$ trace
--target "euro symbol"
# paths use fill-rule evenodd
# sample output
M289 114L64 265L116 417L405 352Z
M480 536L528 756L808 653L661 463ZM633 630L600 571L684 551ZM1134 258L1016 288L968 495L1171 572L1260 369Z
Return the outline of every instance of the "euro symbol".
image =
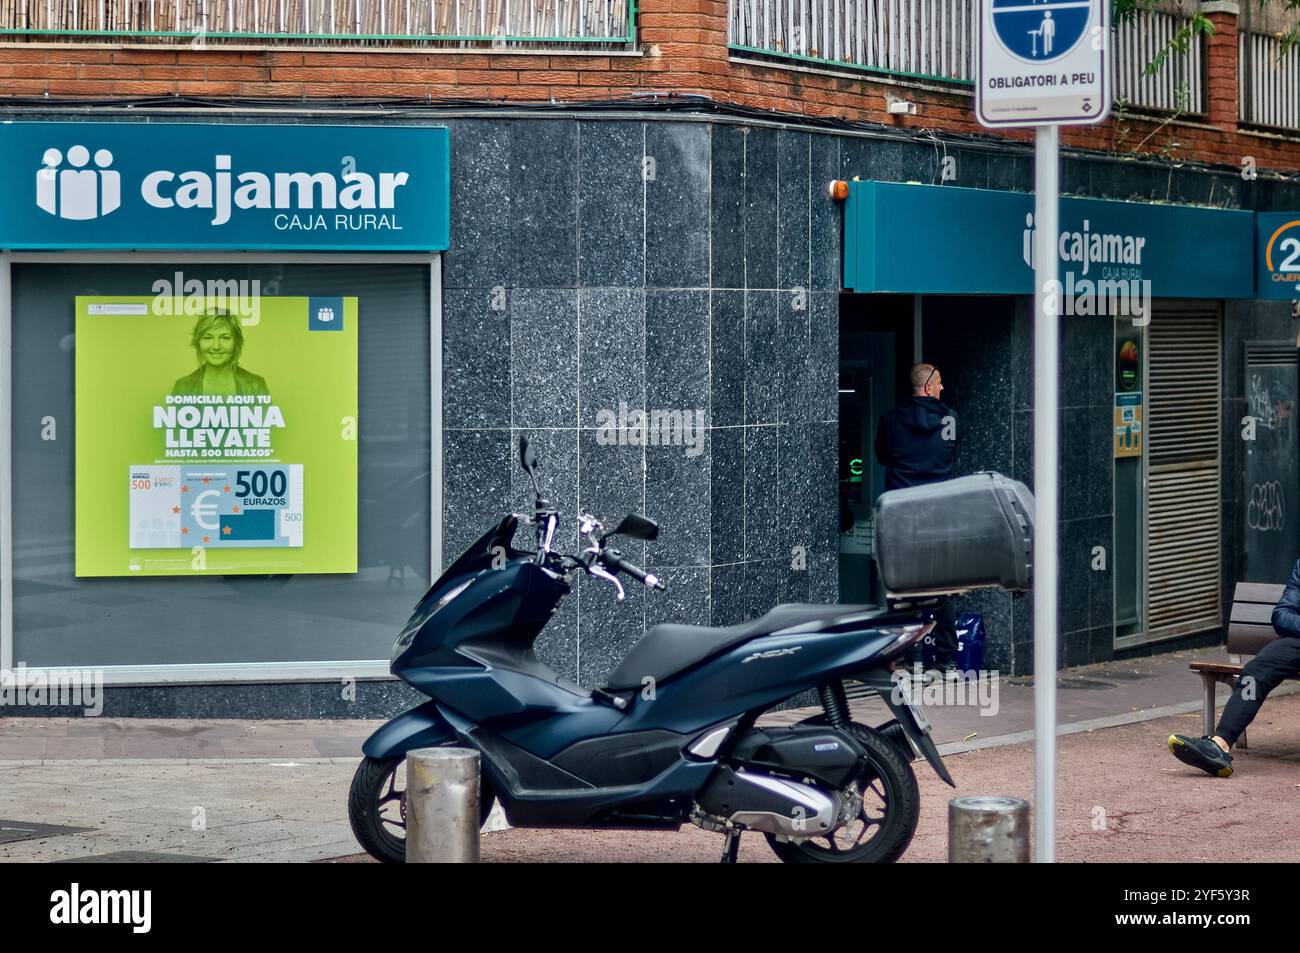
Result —
M217 490L207 490L198 494L191 506L191 512L196 524L205 529L212 530L217 528L216 516L219 505L211 499L220 496Z

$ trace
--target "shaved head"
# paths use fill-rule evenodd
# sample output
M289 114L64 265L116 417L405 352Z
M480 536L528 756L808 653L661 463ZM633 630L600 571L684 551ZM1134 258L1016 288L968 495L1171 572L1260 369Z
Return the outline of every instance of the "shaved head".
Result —
M921 395L925 393L926 385L935 373L936 369L934 365L927 363L917 363L911 367L909 378L911 388L914 395Z

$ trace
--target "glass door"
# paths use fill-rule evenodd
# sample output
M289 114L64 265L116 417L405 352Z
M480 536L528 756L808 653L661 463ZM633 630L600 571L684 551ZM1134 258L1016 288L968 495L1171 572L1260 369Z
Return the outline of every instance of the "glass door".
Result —
M874 446L879 416L894 405L900 395L907 392L904 385L913 359L914 319L914 297L889 295L841 295L840 328L839 451L840 553L840 602L882 604L884 599L872 555L872 520L875 502L884 489L884 470L875 460Z

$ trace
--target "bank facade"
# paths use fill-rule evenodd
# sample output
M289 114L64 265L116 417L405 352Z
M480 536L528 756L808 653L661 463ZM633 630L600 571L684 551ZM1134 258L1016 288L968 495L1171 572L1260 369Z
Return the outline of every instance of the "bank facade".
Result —
M659 540L629 547L669 588L618 602L600 581L586 580L558 612L537 650L561 675L597 686L647 628L663 621L732 625L782 602L877 599L870 568L870 506L881 480L870 453L875 418L895 399L902 371L917 358L938 364L959 423L958 471L997 470L1031 483L1030 149L1023 142L707 105L298 107L282 102L220 114L159 104L79 108L14 102L4 106L12 199L0 216L0 359L9 390L0 499L2 658L6 670L102 670L111 716L379 717L411 697L385 675L392 641L433 575L495 519L529 502L514 448L524 435L539 449L548 496L568 518L560 545L576 551L576 512L612 519L637 509L660 521ZM1282 581L1294 560L1296 345L1292 239L1300 239L1300 185L1292 167L1249 179L1229 164L1127 157L1075 147L1063 158L1062 279L1149 282L1142 314L1087 314L1088 288L1068 286L1061 345L1060 658L1067 665L1221 639L1234 581ZM356 485L319 505L309 461L301 564L291 546L250 561L195 563L186 538L184 566L150 563L125 539L136 463L84 431L133 433L101 412L147 373L165 385L188 369L194 311L175 324L165 371L154 372L93 318L165 294L179 303L191 281L207 308L213 283L256 283L266 300L302 302L301 337L256 352L258 324L245 324L246 366L282 390L302 389L297 420L321 418L310 452L355 462ZM1017 674L1032 669L1032 600L989 591L961 599L986 617L986 667ZM41 205L41 169L97 174L87 218L64 193ZM346 335L312 337L311 327L337 307ZM276 174L332 177L288 185L281 202ZM312 351L354 335L355 355ZM637 412L672 425L636 435ZM89 560L109 536L120 551Z

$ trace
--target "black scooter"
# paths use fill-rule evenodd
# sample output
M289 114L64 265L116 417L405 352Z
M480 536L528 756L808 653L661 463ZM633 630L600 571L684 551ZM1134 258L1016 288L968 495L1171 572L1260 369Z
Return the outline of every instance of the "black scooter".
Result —
M352 828L364 850L382 861L403 862L405 825L404 755L411 749L439 745L467 745L481 752L481 811L484 820L495 797L514 827L676 829L686 822L725 835L723 860L734 861L742 832L761 832L780 859L789 862L888 862L902 856L917 827L920 795L910 762L919 753L948 785L953 783L930 736L928 721L890 669L933 626L916 613L872 606L784 604L751 621L727 627L661 624L647 630L601 687L583 687L563 679L535 656L533 643L579 575L600 578L624 598L623 579L660 591L663 581L629 561L613 544L617 536L652 541L659 532L653 520L631 513L609 532L589 513L577 516L587 547L578 555L553 549L560 515L537 489L537 456L523 439L520 459L534 486L532 513L507 515L469 547L428 590L395 643L390 671L431 699L382 726L365 743L348 802ZM790 727L763 726L761 717L792 697L811 690L820 700L822 713ZM882 697L894 719L873 728L850 720L847 686ZM534 527L536 549L518 550L513 543L521 521Z

